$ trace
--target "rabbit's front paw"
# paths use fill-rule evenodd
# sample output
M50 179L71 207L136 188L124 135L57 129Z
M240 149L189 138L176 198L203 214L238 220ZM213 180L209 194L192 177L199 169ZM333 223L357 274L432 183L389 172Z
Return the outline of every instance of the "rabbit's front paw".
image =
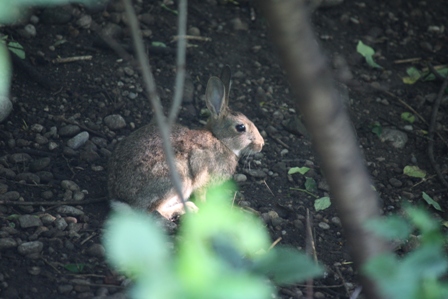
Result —
M179 216L185 214L185 208L183 203L177 203L174 205L170 205L172 206L165 205L156 210L162 215L162 216L169 220L171 220L175 219ZM195 213L199 210L197 206L192 202L191 201L187 201L186 200L185 205L189 212L191 212Z

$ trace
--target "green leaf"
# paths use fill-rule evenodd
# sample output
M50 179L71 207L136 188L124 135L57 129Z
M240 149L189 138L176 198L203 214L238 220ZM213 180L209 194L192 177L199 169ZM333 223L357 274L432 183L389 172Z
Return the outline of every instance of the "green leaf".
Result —
M412 124L413 123L415 122L415 117L412 113L408 112L403 112L401 115L401 119L408 122Z
M174 10L170 8L163 3L159 5L161 6L161 7L166 10L176 15L178 15L178 11L176 10Z
M178 260L176 265L181 279L190 292L196 293L209 286L214 285L226 275L231 275L238 269L245 269L247 261L252 259L261 250L266 250L270 244L270 238L261 220L233 207L230 202L228 182L227 187L223 186L209 190L206 204L197 203L200 211L196 214L189 213L183 216L180 231L181 238L178 248Z
M331 202L329 197L321 197L323 198L316 199L314 203L314 207L316 211L324 210L331 206Z
M142 213L131 210L129 211L122 211L114 213L106 223L106 229L103 238L106 250L106 256L110 263L116 267L121 271L129 275L140 275L149 269L163 269L169 267L170 263L169 252L166 237L152 218L147 214Z
M434 207L435 209L439 211L443 211L444 210L440 207L439 203L438 203L431 198L427 193L423 192L422 191L422 196L425 201L430 205Z
M166 44L162 42L155 41L150 44L155 47L159 47L166 48Z
M69 271L73 273L81 273L86 265L84 264L68 264L64 265L64 268Z
M426 172L418 167L419 166L411 166L407 165L409 166L405 166L403 170L403 173L408 176L418 178L425 178L426 176Z
M291 174L299 173L303 175L307 173L310 169L311 168L305 167L293 167L288 170L288 174L293 175Z
M315 192L317 191L317 187L316 182L313 178L306 177L305 185L305 189L310 192Z
M372 131L372 132L378 136L379 137L381 136L382 132L382 127L380 123L376 122L373 124Z
M418 69L414 67L411 67L406 70L408 77L403 77L402 79L404 84L413 84L419 80L422 75Z
M448 75L448 67L444 67L442 68L436 68L437 73L444 78L446 78ZM424 82L428 81L432 81L436 79L435 75L432 73L426 76L423 76L429 73L428 72L430 71L426 72L424 73L426 74L422 75L423 79Z
M363 56L364 58L365 56L366 61L371 67L378 68L382 69L382 67L376 63L373 59L373 55L375 54L375 51L370 47L362 43L362 41L358 41L357 48L357 52Z
M306 255L294 249L286 247L275 247L275 248L257 259L254 264L254 271L267 275L277 284L282 284L280 285L303 282L308 279L322 275L323 271L322 267L316 264Z
M4 43L0 42L0 107L6 107L6 102L4 105L3 101L9 101L8 97L9 95L9 91L11 79L11 64L9 58L9 54L7 49Z
M412 227L407 221L400 217L396 216L390 216L388 217L384 217L372 219L368 220L365 224L365 228L373 232L377 235L385 238L391 240L397 240L395 239L404 240L409 236L412 231Z
M20 43L11 41L12 42L8 42L7 46L9 47L7 48L21 59L25 59L26 56L25 53L23 46Z
M401 271L400 264L396 257L392 254L384 254L371 259L362 267L362 271L368 275L369 277L374 279L380 288L379 288L386 298L403 299L419 299L415 297L418 290L418 276L413 272L405 273Z

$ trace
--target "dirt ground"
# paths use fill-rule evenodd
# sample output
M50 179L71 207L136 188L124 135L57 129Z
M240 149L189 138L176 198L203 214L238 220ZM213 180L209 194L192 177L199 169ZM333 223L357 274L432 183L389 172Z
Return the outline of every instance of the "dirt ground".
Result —
M122 5L113 3L103 9L89 10L76 5L57 9L36 9L30 21L15 27L5 27L0 30L24 46L27 56L26 64L15 63L11 94L15 109L0 127L0 298L91 298L103 296L121 296L120 281L105 263L101 244L101 229L109 211L106 183L108 158L118 140L152 120L152 110L137 69L116 54L98 36L97 31L107 32L131 52L131 44ZM230 106L248 116L264 136L266 144L261 153L251 157L250 170L247 161L241 161L238 171L240 192L239 202L260 214L270 231L272 239L302 249L305 245L305 216L308 209L313 217L317 257L327 268L326 276L315 281L315 298L347 298L358 284L337 214L333 207L315 212L314 197L297 189L304 189L305 178L299 174L288 175L289 168L306 166L312 169L307 175L317 181L316 197L328 196L328 190L308 137L296 124L291 92L268 33L268 24L253 2L245 1L190 0L188 11L188 34L199 38L190 40L187 52L187 80L183 106L178 121L192 128L201 126L205 84L210 76L219 74L226 63L233 69L233 85L230 97ZM438 80L405 84L406 68L448 64L447 4L442 1L366 1L346 1L333 7L318 7L311 16L317 39L332 68L342 96L346 101L366 164L381 198L384 214L398 211L403 201L424 205L421 192L425 192L447 210L447 188L441 184L429 160L427 131L434 101L442 83ZM177 16L158 1L139 1L135 5L148 47L150 61L163 103L167 108L173 95L175 63L175 42ZM445 177L447 168L446 149L447 122L446 105L443 101L437 117L437 133L434 145L435 161ZM383 69L370 68L356 50L357 43L361 40L376 50L375 60ZM407 135L407 142L400 147L384 140L387 129L395 129ZM305 289L302 284L279 289L279 298L302 298ZM402 173L405 166L417 166L427 172L426 179L412 178ZM83 131L90 136L77 147L71 139ZM402 112L411 112L412 106L416 120L412 125L401 118ZM88 56L92 59L58 63L57 58ZM36 28L36 36L30 36L23 28L28 22ZM375 126L383 129L383 140L371 131ZM444 213L431 209L435 217L446 218ZM110 124L105 118L111 115L115 115ZM20 202L34 202L34 205L20 205ZM167 7L174 10L177 6L167 3ZM54 206L62 200L66 206ZM406 137L393 135L399 141ZM164 42L165 48L156 47Z

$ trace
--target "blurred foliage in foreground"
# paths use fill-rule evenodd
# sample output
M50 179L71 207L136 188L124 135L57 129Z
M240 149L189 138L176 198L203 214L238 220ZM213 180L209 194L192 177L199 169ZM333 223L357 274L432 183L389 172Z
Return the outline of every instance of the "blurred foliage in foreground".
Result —
M446 280L448 267L448 259L445 251L446 237L442 232L440 223L422 208L405 207L405 217L391 216L366 223L367 227L380 236L394 241L401 240L404 245L405 241L415 249L406 254L401 258L392 253L381 255L369 261L363 268L365 273L378 282L381 290L386 298L405 299L437 299L448 298L448 284ZM415 229L419 235L411 234Z
M135 284L131 291L132 297L136 299L151 298L165 299L184 298L198 299L223 298L232 299L236 298L253 299L271 298L275 284L281 285L294 283L318 276L323 273L322 268L314 263L308 256L291 248L279 246L269 250L270 242L269 236L261 220L231 205L228 188L221 187L209 191L206 204L199 205L200 211L196 214L189 213L183 216L174 252L168 246L168 238L149 215L132 211L113 214L107 222L104 239L108 260L121 271L134 279Z

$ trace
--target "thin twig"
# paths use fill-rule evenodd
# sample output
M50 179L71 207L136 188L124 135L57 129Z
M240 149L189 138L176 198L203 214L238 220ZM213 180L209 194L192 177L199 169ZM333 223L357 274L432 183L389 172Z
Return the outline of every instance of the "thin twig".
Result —
M180 36L182 35L178 35L173 37L173 42L178 40L180 38L184 38L188 40L195 40L208 42L212 40L210 37L194 36L188 35Z
M307 209L306 216L306 252L308 255L313 257L315 262L317 263L317 257L314 239L313 235L312 222L312 216L309 211L309 209ZM313 286L313 280L312 278L308 280L307 281L306 285L307 295L306 293L307 298L313 298L314 291Z
M100 198L96 198L88 200L76 201L72 201L46 202L48 201L40 202L34 202L16 201L0 200L0 205L15 206L50 206L71 205L83 205L96 203L100 202L107 201L107 197L104 197Z
M145 87L147 91L155 113L156 122L162 138L163 143L163 147L168 165L170 170L170 174L174 189L175 189L184 205L186 211L188 213L182 191L182 183L175 164L174 155L170 140L170 128L164 115L159 95L158 95L155 81L148 58L145 52L145 46L139 30L138 21L133 7L130 0L123 0L133 41L136 54L140 65ZM183 9L187 6L181 4L186 2L186 0L181 0L178 8ZM180 11L179 14L183 14Z
M436 78L437 79L441 81L444 81L445 78L439 73L431 63L429 63L427 64L430 71Z
M60 271L52 264L45 259L46 258L40 257L40 259L54 270L59 274L61 274L61 271Z
M408 58L410 59L395 60L394 63L396 64L400 64L407 63L416 62L421 60L421 58Z
M433 167L436 172L439 179L445 187L448 187L448 183L445 179L436 162L434 156L434 138L436 123L437 116L441 100L448 85L448 75L444 80L434 104L432 113L428 133L429 137L428 148L428 155L431 163Z
M347 285L345 280L339 268L336 265L335 269L338 275L342 281L348 297L349 295L350 297L350 292Z
M292 187L290 187L291 190L295 190L298 191L303 192L311 196L312 196L317 199L318 197L319 199L319 196L312 193L305 189L298 188Z
M282 239L280 236L279 238L278 238L272 243L268 249L268 251L274 248Z
M90 240L96 236L97 236L97 233L95 232L93 232L90 236L86 238L82 241L81 240L80 245L83 245Z
M277 142L278 143L285 147L286 149L290 149L290 146L288 145L278 138L272 135L273 134L268 134L270 138L271 138Z
M79 56L69 57L63 58L59 57L51 61L54 63L69 63L78 61L91 60L93 56L91 55L87 55L85 56Z
M169 113L168 120L168 125L170 129L173 125L175 121L179 111L182 100L183 93L184 87L185 75L186 61L185 63L186 49L187 42L186 39L187 9L187 0L179 0L179 5L178 28L177 51L177 72L175 82L173 102Z
M263 182L273 196L275 197L275 196L271 189L266 182L266 180L263 180Z

